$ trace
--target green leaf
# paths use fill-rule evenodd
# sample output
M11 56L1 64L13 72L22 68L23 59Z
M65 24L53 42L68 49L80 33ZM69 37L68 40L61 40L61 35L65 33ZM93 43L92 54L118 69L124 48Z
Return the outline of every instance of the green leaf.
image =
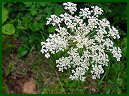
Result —
M127 57L127 38L125 38L127 37L123 38L122 43L122 52L124 57Z
M38 31L39 29L39 24L36 22L35 21L32 25L32 31Z
M13 25L14 24L7 23L6 25L2 26L2 32L3 34L12 35L15 33L15 29Z
M106 94L110 94L110 89L108 87L106 90Z
M37 14L37 10L36 9L32 9L31 12L32 16L36 15Z
M8 87L6 83L4 81L2 84L2 93L8 93Z
M124 85L123 84L123 82L121 78L117 78L116 80L116 84L120 86Z
M40 2L42 3L38 3L43 7L46 7L47 5L47 3L45 2Z
M61 6L57 6L57 4L54 8L54 14L59 15L65 12L63 8ZM59 10L56 10L57 9Z
M14 62L10 62L6 67L6 76L8 76L14 69Z
M28 52L28 50L24 47L20 47L18 50L18 57L21 58L27 54Z
M2 23L4 23L8 17L8 12L3 6L2 8Z
M47 15L46 17L50 17L51 14L52 16L52 7L47 7L44 9L44 13L48 14Z
M64 81L67 87L70 85L68 80L66 80Z
M48 32L50 33L54 33L55 31L55 29L57 28L52 26L48 28Z
M43 22L41 23L39 23L39 25L40 29L44 30L44 27L45 23Z
M31 7L32 6L32 2L23 2L26 6L27 7Z

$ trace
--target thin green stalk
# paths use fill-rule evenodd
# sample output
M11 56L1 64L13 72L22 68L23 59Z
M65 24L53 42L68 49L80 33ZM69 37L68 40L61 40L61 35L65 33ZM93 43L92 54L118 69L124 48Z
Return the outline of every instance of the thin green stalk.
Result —
M49 63L49 65L51 68L55 73L57 77L62 89L65 94L66 94L65 89L64 91L63 85L62 85L58 75L57 73L51 65Z

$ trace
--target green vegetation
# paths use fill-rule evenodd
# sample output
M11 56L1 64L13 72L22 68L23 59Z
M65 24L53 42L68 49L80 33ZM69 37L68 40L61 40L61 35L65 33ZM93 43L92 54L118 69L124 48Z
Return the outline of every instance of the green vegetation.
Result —
M49 60L44 57L40 52L41 46L39 42L44 41L48 38L49 34L55 32L54 27L50 26L46 26L46 18L50 17L50 15L54 14L58 15L65 12L63 8L62 3L42 2L6 2L2 4L2 63L3 61L2 68L2 93L22 93L22 84L30 78L34 79L37 86L36 93L49 94L87 94L92 94L96 93L103 94L118 94L127 93L127 3L83 3L78 2L79 8L87 6L96 5L101 6L104 11L104 15L111 23L113 25L119 30L121 38L115 42L118 47L119 45L122 50L122 57L120 63L113 59L115 58L110 58L110 62L109 67L105 68L105 74L100 78L102 79L92 80L90 75L87 75L87 78L85 82L77 81L72 81L68 79L69 72L62 73L58 71L55 65L55 60L65 53L60 52L54 55Z

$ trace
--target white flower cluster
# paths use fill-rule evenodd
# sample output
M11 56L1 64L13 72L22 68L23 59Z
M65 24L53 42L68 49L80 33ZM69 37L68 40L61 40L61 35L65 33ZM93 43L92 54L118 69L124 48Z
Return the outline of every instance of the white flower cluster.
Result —
M65 51L63 50L68 49L67 54L69 56L62 57L57 60L56 59L57 66L55 66L59 68L59 71L63 72L64 70L71 69L71 74L69 78L72 80L78 80L85 81L86 75L89 71L92 75L92 79L100 78L104 71L103 67L108 65L109 60L107 55L109 52L118 60L116 61L120 61L121 56L121 50L120 48L115 46L113 40L114 39L118 39L120 38L118 30L113 26L111 26L109 21L105 18L99 19L99 16L103 14L103 10L100 7L96 6L91 6L91 8L87 8L81 9L79 10L81 11L76 13L77 8L77 4L71 3L72 2L68 2L63 4L65 9L69 11L70 12L62 14L59 16L53 15L52 14L50 18L46 18L48 19L46 25L50 24L57 27L55 30L57 32L53 34L50 34L48 39L44 42L41 42L42 47L41 52L44 53L46 58L49 58L51 54L54 54L60 51Z
M45 56L47 58L51 57L50 56L49 52L50 53L53 54L59 52L60 51L64 51L64 49L66 49L68 45L68 40L64 37L62 36L64 35L56 34L52 34L54 35L49 35L49 38L45 41L47 42L41 42L42 47L41 51L42 53L46 53Z
M69 10L70 13L73 14L74 14L74 11L75 13L77 9L76 5L78 5L70 2L65 3L63 5L65 6L64 9Z

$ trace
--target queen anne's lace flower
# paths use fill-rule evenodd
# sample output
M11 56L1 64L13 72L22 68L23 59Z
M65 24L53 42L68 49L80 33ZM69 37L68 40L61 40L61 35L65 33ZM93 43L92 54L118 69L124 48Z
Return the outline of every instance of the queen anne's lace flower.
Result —
M113 38L114 39L118 39L120 38L118 30L113 26L111 26L109 21L105 18L99 19L99 16L103 14L103 10L100 7L96 6L91 6L91 8L88 8L80 9L80 12L77 13L77 15L75 14L77 9L77 4L71 3L72 2L68 2L63 4L65 9L69 11L70 12L62 14L59 16L53 15L52 14L50 18L47 18L48 21L47 21L46 25L51 24L56 27L55 31L57 32L49 35L49 37L45 42L41 42L42 47L41 52L44 53L46 58L49 58L51 55L56 53L60 51L64 51L66 49L70 51L67 51L67 56L59 58L60 59L56 60L57 66L55 66L59 68L59 71L63 72L65 70L69 69L71 70L71 74L69 78L72 80L80 80L85 81L86 75L86 73L91 73L92 75L92 79L100 78L104 71L103 67L108 65L109 59L107 54L108 52L112 53L113 57L115 57L117 61L120 61L121 53L121 49L118 47L114 46Z

